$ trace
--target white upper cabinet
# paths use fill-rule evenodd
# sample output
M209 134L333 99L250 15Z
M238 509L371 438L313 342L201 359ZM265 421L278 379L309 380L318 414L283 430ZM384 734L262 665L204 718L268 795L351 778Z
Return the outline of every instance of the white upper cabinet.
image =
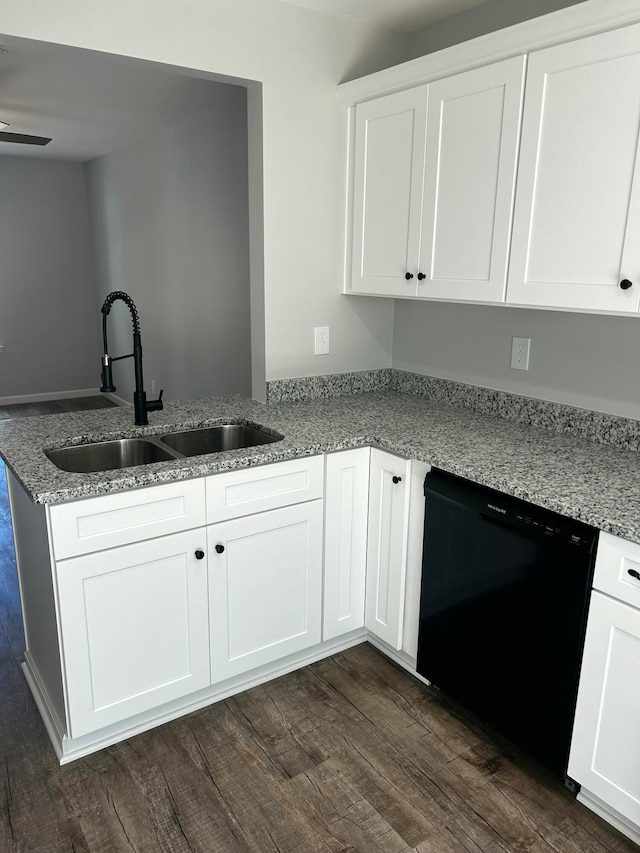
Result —
M509 303L580 310L637 313L640 301L640 185L637 173L640 120L640 26L636 25L535 52L529 58L507 299Z
M378 295L404 296L416 294L416 267L419 254L426 123L427 87L423 86L360 104L356 107L353 223L352 291Z
M416 269L411 270L419 277L418 296L445 300L484 301L500 302L504 300L517 156L525 61L524 56L508 60L438 81L429 86L423 214L420 257Z
M517 57L357 105L355 120L353 214L352 292L382 295L476 301L500 301L504 299L525 62L524 57Z

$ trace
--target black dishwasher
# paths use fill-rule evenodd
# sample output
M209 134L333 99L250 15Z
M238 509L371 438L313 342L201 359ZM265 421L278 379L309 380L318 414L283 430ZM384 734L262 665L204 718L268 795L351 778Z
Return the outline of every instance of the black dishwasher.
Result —
M566 773L598 533L596 528L435 469L425 477L426 504L417 671L561 777Z

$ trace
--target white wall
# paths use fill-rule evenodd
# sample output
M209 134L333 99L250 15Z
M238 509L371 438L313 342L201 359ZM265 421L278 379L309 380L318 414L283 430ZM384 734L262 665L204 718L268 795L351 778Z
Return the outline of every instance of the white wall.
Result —
M582 0L487 0L487 2L450 17L410 34L408 44L408 58L415 58L482 35L576 4Z
M246 89L239 87L211 83L211 109L171 127L160 129L151 137L86 164L99 306L110 291L123 290L132 297L140 313L144 360L144 376L148 399L153 396L151 381L156 380L156 393L163 387L166 400L239 393L251 396L251 360ZM109 349L112 356L131 352L131 315L124 304L116 301L108 320ZM114 379L118 396L131 401L135 381L132 360L114 363Z
M0 401L7 403L16 397L79 391L97 388L100 366L92 263L89 242L89 229L83 164L0 155L0 342L5 348L0 357Z
M391 359L393 303L372 299L350 300L342 297L340 267L343 222L344 112L336 93L337 83L398 63L406 58L406 37L272 0L94 0L89 6L84 0L30 0L2 0L1 27L6 34L150 59L262 83L262 147L264 175L264 274L266 373L267 379L389 366ZM331 326L331 355L319 357L312 356L312 326L319 324ZM249 121L250 147L259 144L254 135L260 120L250 97Z

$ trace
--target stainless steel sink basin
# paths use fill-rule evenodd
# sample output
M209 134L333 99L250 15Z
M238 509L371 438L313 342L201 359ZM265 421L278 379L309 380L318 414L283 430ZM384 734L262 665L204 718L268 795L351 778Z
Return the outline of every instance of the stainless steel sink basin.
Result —
M77 445L44 451L48 458L60 469L76 473L91 473L142 465L187 457L250 447L282 440L283 436L277 433L265 431L256 425L240 424L220 424L211 427L180 431L159 436L136 437Z
M276 433L269 433L259 428L243 424L221 424L212 427L190 430L163 435L161 441L176 452L186 457L250 447L282 440L284 436Z
M49 459L60 469L76 473L89 473L142 465L176 458L175 454L153 442L138 438L123 439L80 445L45 451Z

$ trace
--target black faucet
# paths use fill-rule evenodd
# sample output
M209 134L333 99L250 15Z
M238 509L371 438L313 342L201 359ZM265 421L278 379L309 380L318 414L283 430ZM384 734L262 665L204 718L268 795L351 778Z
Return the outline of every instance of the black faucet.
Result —
M147 401L143 385L142 358L142 347L138 311L131 297L123 291L114 291L107 296L101 309L103 316L103 334L104 352L101 377L102 381L100 391L113 393L116 389L113 383L112 372L112 362L133 356L135 375L134 410L135 416L135 425L148 425L147 412L163 409L162 390L157 400ZM115 300L122 300L128 307L131 313L133 325L133 352L129 354L112 358L108 355L107 334L107 317Z

